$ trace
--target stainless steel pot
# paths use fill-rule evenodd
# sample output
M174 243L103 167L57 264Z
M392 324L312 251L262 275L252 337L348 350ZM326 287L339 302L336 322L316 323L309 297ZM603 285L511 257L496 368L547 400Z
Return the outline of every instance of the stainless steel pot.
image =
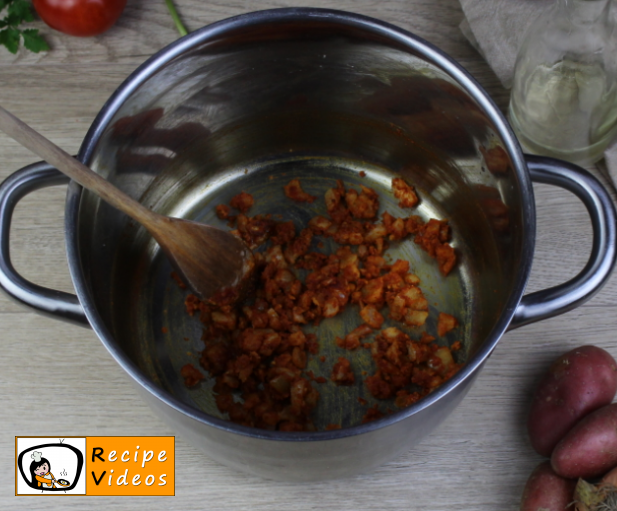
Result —
M14 271L9 258L9 228L15 203L35 189L67 182L56 170L41 162L14 173L0 188L0 283L9 296L45 314L91 326L155 411L183 437L215 459L243 471L277 479L310 480L347 476L370 470L406 450L435 428L461 401L504 331L570 310L591 297L604 284L615 264L615 210L606 191L589 173L575 166L552 159L524 156L504 118L481 87L454 60L416 36L386 23L345 12L305 8L256 12L215 23L178 40L145 62L119 87L96 118L81 147L79 158L133 197L162 213L217 223L213 208L243 189L256 197L255 213L273 213L302 224L311 214L285 200L281 186L298 175L308 191L320 196L338 177L351 184L364 183L381 191L382 204L392 213L407 216L392 199L388 183L398 174L415 184L423 199L418 214L450 219L460 263L452 274L443 279L433 262L411 242L394 246L394 256L410 259L432 304L429 328L433 328L437 309L455 313L462 322L460 360L466 364L456 376L420 402L373 422L360 424L361 408L353 403L365 392L361 382L344 396L325 385L316 421L320 426L339 420L346 428L306 433L286 433L246 428L226 421L216 408L210 385L193 392L183 386L178 369L199 351L200 324L183 313L184 294L172 281L168 264L146 232L75 183L69 184L66 206L66 240L69 264L77 297L29 283ZM594 236L590 260L580 274L565 284L523 296L531 266L535 241L535 210L532 181L553 184L575 193L589 209ZM322 354L333 358L337 353L331 339L354 323L349 314L319 330Z

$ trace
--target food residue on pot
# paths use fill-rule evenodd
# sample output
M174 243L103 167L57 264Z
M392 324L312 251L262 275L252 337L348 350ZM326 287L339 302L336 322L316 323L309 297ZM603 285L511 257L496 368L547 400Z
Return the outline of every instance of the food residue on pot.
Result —
M337 346L346 350L368 350L375 364L376 371L362 380L373 398L393 401L400 409L415 403L454 375L462 365L455 362L452 352L460 348L460 341L449 347L437 344L435 336L423 331L418 339L413 339L400 328L423 327L429 315L429 306L420 286L420 278L411 271L409 262L400 259L389 265L386 259L389 242L411 238L436 261L442 275L447 276L456 263L456 252L450 244L450 227L446 220L431 219L427 222L417 215L397 219L386 211L378 223L379 197L373 189L360 185L360 192L339 182L324 194L328 217L314 216L298 234L293 222L276 221L269 215L246 216L254 201L249 193L243 191L226 204L216 206L217 216L228 223L255 253L258 281L252 300L236 306L205 303L190 293L185 299L186 311L192 316L199 312L205 346L199 363L216 382L213 388L218 409L232 421L247 426L285 431L315 431L311 415L319 400L318 386L328 381L306 370L308 358L320 355L317 337L304 329L340 314L349 306L357 306L362 323L343 337L336 337ZM349 358L340 356L330 370L330 380L339 386L353 385L358 377ZM413 186L398 177L392 180L393 193L402 208L414 208L419 200ZM297 178L284 186L285 196L296 202L312 204L317 198L305 192ZM440 312L436 334L441 337L459 326L457 318ZM196 385L206 377L190 363L180 370L188 388ZM339 245L333 254L310 251L312 241L318 237L331 239ZM384 413L376 404L364 414L363 422L380 418ZM386 317L399 325L382 328ZM337 429L341 424L329 424L325 429Z

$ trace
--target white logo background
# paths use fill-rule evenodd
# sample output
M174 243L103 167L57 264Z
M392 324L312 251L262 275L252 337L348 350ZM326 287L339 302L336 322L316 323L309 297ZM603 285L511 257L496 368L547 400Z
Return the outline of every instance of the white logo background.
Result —
M55 444L70 445L78 449L83 454L83 463L77 484L71 491L48 491L31 488L23 478L18 466L16 471L17 485L17 495L47 495L86 494L86 476L85 472L86 458L86 437L72 438L43 437L39 438L17 438L16 440L16 464L21 453L36 446L47 444ZM67 448L59 446L48 446L34 449L24 454L21 461L21 467L26 477L30 478L30 466L33 460L31 456L32 452L37 451L42 453L42 457L48 460L50 464L50 471L57 480L62 479L68 481L69 485L73 484L77 475L77 458L75 453Z

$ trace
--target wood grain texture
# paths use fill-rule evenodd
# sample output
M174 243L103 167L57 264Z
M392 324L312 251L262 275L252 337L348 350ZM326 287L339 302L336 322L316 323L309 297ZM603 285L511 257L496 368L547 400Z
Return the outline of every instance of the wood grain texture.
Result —
M553 358L585 342L599 345L617 357L615 338L617 283L613 277L594 299L570 313L507 333L487 362L467 398L445 423L419 446L369 475L346 480L309 484L278 483L237 474L195 451L180 439L176 441L176 497L157 498L14 498L14 436L19 435L173 435L172 431L149 411L122 370L112 359L93 332L36 315L0 295L0 321L2 352L0 359L0 464L4 476L0 485L0 508L15 510L54 510L117 509L253 511L335 509L340 511L422 509L439 511L453 508L474 511L516 511L526 479L540 460L525 437L525 417L533 386ZM0 103L72 154L76 153L91 122L111 93L142 61L177 38L163 1L129 0L126 12L112 31L92 39L70 38L52 31L39 22L33 24L44 32L54 50L42 56L20 51L15 57L0 49ZM231 0L176 0L177 8L190 31L212 22L255 9L305 5L342 9L380 18L420 35L452 55L484 86L503 110L508 103L508 93L458 30L462 14L457 0L413 0L265 1L253 4ZM18 206L12 230L12 253L16 269L35 282L69 292L72 287L66 264L63 230L65 188L44 189L25 198ZM529 290L541 289L560 282L575 274L588 257L590 244L589 221L582 205L567 192L545 185L535 187L538 223L538 235ZM0 179L38 158L0 134ZM606 171L601 167L591 170L605 182Z

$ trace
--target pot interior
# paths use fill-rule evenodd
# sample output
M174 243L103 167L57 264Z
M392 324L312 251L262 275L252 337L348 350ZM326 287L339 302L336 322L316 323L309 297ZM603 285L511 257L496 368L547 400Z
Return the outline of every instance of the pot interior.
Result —
M410 239L390 244L391 259L408 259L431 306L426 326L403 329L416 340L423 329L434 335L439 311L457 316L460 326L438 341L444 343L463 342L456 362L467 362L489 340L505 314L519 271L524 232L520 178L495 125L473 97L449 71L432 62L425 52L372 27L330 19L302 20L291 18L274 24L230 23L224 31L208 27L192 36L190 47L136 74L121 103L99 137L88 160L92 167L137 200L163 214L193 219L226 229L226 223L216 217L214 209L241 191L251 192L256 202L249 214L271 214L278 220L292 220L299 232L313 215L327 215L323 195L341 179L347 187L369 186L379 192L381 209L397 217L417 216L449 220L459 263L446 278L441 275L435 261ZM184 311L186 294L171 277L172 269L146 231L89 193L82 193L78 220L78 241L81 267L90 298L113 342L158 386L182 402L217 417L224 417L216 407L210 378L192 390L185 387L179 370L187 363L200 364L202 324ZM359 424L367 408L357 398L395 411L393 403L374 400L362 382L361 373L373 374L375 368L367 350L346 351L333 343L360 324L357 306L349 306L345 313L306 330L316 332L320 347L319 355L309 358L307 369L329 381L319 386L320 398L314 418L318 430L334 422L346 427ZM422 202L412 211L400 208L391 191L391 179L399 175L415 186ZM349 358L356 374L356 385L338 388L329 378L333 363L341 356ZM296 176L317 201L311 205L294 203L283 194L283 186ZM315 239L313 249L327 251L335 246L330 240Z

